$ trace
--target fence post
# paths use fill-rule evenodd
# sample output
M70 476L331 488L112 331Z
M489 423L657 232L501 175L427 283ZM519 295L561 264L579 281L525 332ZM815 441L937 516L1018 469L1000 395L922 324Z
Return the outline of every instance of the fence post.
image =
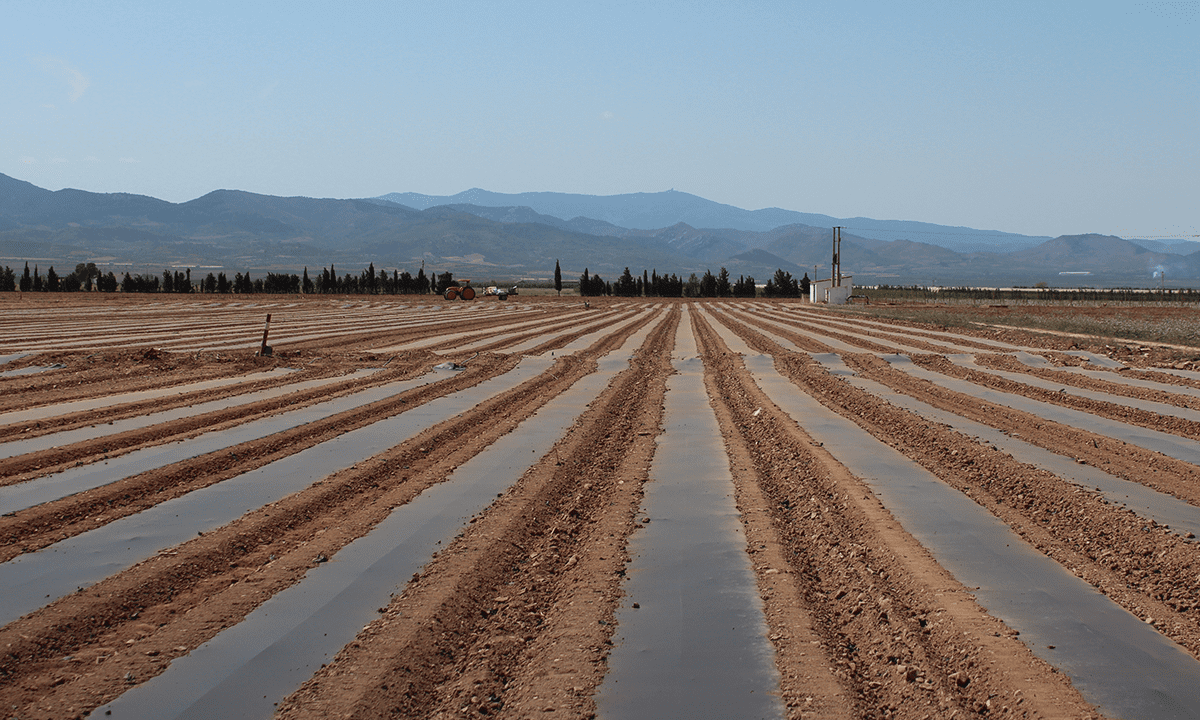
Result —
M262 356L267 356L272 355L272 349L267 344L267 343L271 314L267 314L259 355Z

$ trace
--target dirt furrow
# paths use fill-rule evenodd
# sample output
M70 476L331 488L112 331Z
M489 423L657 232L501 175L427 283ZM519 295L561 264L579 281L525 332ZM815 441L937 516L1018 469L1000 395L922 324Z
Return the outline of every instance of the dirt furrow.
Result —
M1038 548L1200 658L1200 596L1192 570L1200 559L1200 546L1127 509L1108 502L1101 493L1079 487L1048 472L1013 460L1009 455L968 440L940 426L926 423L923 432L935 445L921 463L979 502ZM899 371L878 367L879 359L860 356L846 359L864 375L924 402L998 428L1024 440L1069 457L1080 457L1114 475L1130 472L1129 480L1154 486L1137 472L1149 466L1149 458L1129 458L1137 449L1114 440L1076 437L1077 431L1027 416L1025 421L969 399L957 405L935 386L922 391L921 381L906 380ZM1194 496L1194 481L1176 478L1172 486L1186 486ZM1195 474L1194 465L1180 463L1183 469ZM912 433L922 423L907 423ZM892 437L907 437L902 430Z
M60 411L62 413L35 420L28 419L0 426L0 440L8 442L33 438L60 432L133 418L139 418L152 413L251 393L340 373L341 369L308 368L300 371L267 376L255 380L253 375L247 376L244 382L187 392L167 393L150 399L121 402L80 410L71 410L71 405L79 401L98 400L113 396L101 387L87 397L77 397L63 403L41 406L47 413ZM173 385L167 387L186 387L186 385Z
M347 717L451 717L463 712L524 718L554 708L557 717L591 717L595 710L590 695L601 679L625 561L625 541L635 525L637 506L660 424L670 346L680 313L674 311L652 331L632 362L580 416L569 433L515 485L430 564L370 627L280 708L281 717L325 717L336 711Z
M1200 657L1200 595L1194 589L1194 567L1200 559L1200 546L1108 502L1101 493L1084 489L1049 472L1018 461L1006 453L896 407L829 375L805 356L787 352L760 336L744 333L747 342L776 356L779 370L824 404L850 419L992 512L1031 544L1193 653ZM845 358L865 376L890 386L896 372L870 372L885 362L868 354ZM1036 440L1031 417L1024 425L1023 439L1069 456L1074 446ZM897 389L935 406L959 412L933 396L915 391L916 382ZM984 409L971 413L978 422L1006 429L995 421L998 411ZM963 399L959 408L981 405L978 401ZM1121 445L1123 456L1130 447Z
M179 441L207 433L221 431L258 419L298 409L381 385L415 377L427 371L437 360L422 358L396 364L370 377L361 377L269 399L94 438L37 452L0 459L0 486L13 484L71 467L109 459L143 448ZM172 398L152 408L156 412L187 406L196 403L196 398L184 399ZM75 421L54 429L59 431L84 426L82 422ZM120 408L120 418L140 416L138 412ZM292 383L308 378L292 376L283 379ZM269 387L277 387L282 383L272 383ZM215 398L204 397L205 403ZM94 420L86 425L96 424Z
M1046 717L1093 717L1085 701L1023 646L1004 625L985 613L962 587L887 513L864 484L814 442L756 386L735 354L728 353L710 329L702 333L706 359L712 358L719 388L733 425L753 457L753 466L737 476L737 483L753 482L766 497L791 577L815 621L821 645L857 716L883 718L948 717L955 713L1026 713ZM783 351L745 327L733 329L758 350Z
M158 389L200 381L237 376L278 367L286 367L291 356L258 358L247 353L219 357L215 354L172 353L147 349L137 350L107 350L94 353L69 351L41 354L29 357L35 365L64 364L65 368L43 376L21 376L0 379L0 414L37 407L130 392ZM0 429L6 435L14 430L7 427Z
M903 324L891 322L884 318L870 318L871 322L889 326L889 330L904 338L923 338L959 346L965 348L971 348L987 352L996 352L999 348L994 344L971 340L969 335L961 329L953 331L943 327L931 329L911 323ZM823 311L806 308L799 313L814 317L834 318L853 327L866 327L876 329L878 327L867 322L857 322L857 317L851 313ZM949 337L940 333L949 333L955 337Z
M1017 382L989 373L960 366L939 355L912 355L912 359L915 364L941 374L1000 391L1084 412L1123 423L1172 434L1189 439L1200 440L1200 422L1160 414L1116 403L1083 397L1064 392L1059 392Z
M1200 467L1108 437L1048 420L1020 410L989 402L948 389L896 369L882 359L867 355L846 355L846 362L867 377L936 407L991 426L1050 451L1096 466L1121 479L1142 484L1195 505L1200 505Z
M0 461L0 486L79 465L82 483L117 482L0 517L0 562L46 548L9 566L8 616L49 603L0 629L0 707L19 718L85 717L221 633L227 648L260 627L254 621L353 561L372 562L355 540L401 543L386 531L422 513L428 498L481 478L470 510L438 509L440 523L477 511L455 539L451 529L416 577L407 569L374 620L277 710L283 717L593 717L618 616L649 612L621 599L632 531L660 520L639 511L661 428L673 340L680 317L690 317L705 369L704 384L721 430L789 718L1096 717L1065 676L1040 659L1071 656L1063 641L1054 652L1021 624L1021 636L982 610L966 589L879 502L897 485L855 477L834 438L807 435L798 391L864 430L928 472L911 469L959 504L966 496L1045 555L1200 659L1200 542L1157 522L1186 523L1187 508L1130 509L1116 481L1094 490L1076 482L1110 482L1094 470L1064 467L1026 445L939 414L960 431L934 421L912 399L1200 507L1200 467L1100 434L1110 420L1200 440L1200 424L1129 407L1131 398L1200 410L1200 401L1170 390L1200 381L1149 369L1135 374L1168 387L1135 387L1113 376L1030 367L982 339L1038 348L1055 366L1089 366L1079 348L1144 368L1200 369L1189 350L991 325L1013 315L1007 309L826 307L793 301L589 298L514 298L512 303L448 303L438 298L136 296L12 294L10 342L75 350L36 351L3 368L65 364L64 368L0 379L0 414L23 412L0 429L0 439L44 438L12 452L88 438L109 423L221 399L232 406L197 416L127 422L113 434ZM414 377L436 362L470 358L466 372L314 423L125 478L168 458L165 443L242 425L383 383ZM126 524L181 512L169 549L125 555ZM269 499L217 508L215 518L159 504L175 498L193 508L242 486L275 489ZM1060 423L1001 405L993 389L1086 412L1104 421L1074 415ZM62 595L106 572L68 564L97 551L77 535L100 528L108 566L126 568L85 589ZM372 375L249 402L242 394L383 366ZM39 407L104 398L125 402L38 420ZM991 402L935 384L927 369L987 387ZM153 399L115 396L235 378L238 383ZM907 373L877 355L896 352L895 342L918 350ZM199 652L143 690L153 694L207 656ZM267 312L273 313L271 358L253 356ZM122 472L102 461L144 449L145 464ZM773 361L790 386L754 354L743 360L729 330ZM624 371L625 355L601 357L635 335L641 345ZM1114 312L1155 322L1174 313L1147 308ZM1053 324L1061 306L1018 311ZM977 356L978 366L950 363L956 345ZM1106 320L1114 309L1070 307L1070 312ZM1109 393L1110 403L1070 395L1071 388ZM239 350L177 350L206 343L242 344ZM1070 386L1062 393L1033 388L1024 378ZM266 664L250 664L265 680L281 681ZM535 352L513 378L492 380ZM11 507L38 501L32 485ZM379 351L410 342L420 350ZM821 423L841 422L815 407Z
M287 344L273 356L260 358L245 350L215 351L174 351L151 347L116 350L44 352L22 359L23 364L63 364L68 367L43 376L0 378L0 413L56 402L63 402L136 390L145 390L246 373L253 370L316 362L342 364L342 359L365 353L364 362L375 362L369 351L380 340L407 342L445 334L452 326L455 332L470 329L484 330L512 321L503 315L496 315L462 325L455 325L456 318L448 318L446 322L410 330L360 334L349 329L345 335ZM256 342L257 328L247 336L247 342ZM392 353L377 359L381 362L401 353Z
M626 312L606 312L591 318L573 317L564 321L550 321L533 329L519 331L517 335L472 348L471 352L504 352L538 338L551 334L552 338L541 345L521 351L523 355L539 355L551 349L563 346L586 334L613 327L637 314L631 311ZM604 321L594 326L591 324L598 320ZM471 341L473 345L479 341Z
M1138 370L1131 376L1163 384L1194 388L1200 388L1200 379L1195 379L1166 372L1162 370L1148 369L1143 368ZM1073 359L1079 359L1068 355Z
M817 631L817 620L802 583L798 582L793 564L794 554L782 536L773 507L779 504L760 486L758 470L764 457L759 438L750 436L743 431L758 420L760 394L738 359L721 342L697 312L692 322L705 369L705 385L726 445L738 504L766 617L780 675L782 699L790 718L835 718L863 716L859 698L854 697L855 688L845 683L832 668L836 658L829 652L828 637ZM785 446L775 449L786 453Z
M803 328L808 327L817 333L830 336L875 352L880 352L879 348L887 347L880 343L892 342L931 353L945 353L947 348L927 342L911 336L882 331L845 321L841 318L817 318L815 314L805 313L803 318L791 314L781 321ZM863 337L878 339L880 344ZM893 347L883 352L896 352Z
M798 347L812 353L824 353L833 352L833 348L811 337L766 322L762 318L739 307L734 312L730 313L737 321L781 335L791 341Z
M396 506L410 500L523 420L555 396L595 369L595 359L638 330L636 325L601 339L585 352L559 359L547 372L457 417L427 430L411 440L273 504L57 602L0 630L5 653L0 660L0 703L11 702L32 717L64 717L67 709L93 708L113 698L130 685L160 673L171 657L180 656L240 619L272 595L298 581L308 569L369 530Z
M791 319L787 321L779 321L795 329L793 333L785 336L797 343L798 347L810 346L814 343L820 343L819 337L823 336L844 342L852 346L861 348L866 352L871 352L888 354L899 352L898 348L878 343L873 341L839 332L835 329L795 319ZM782 334L788 331L777 325L762 323L755 326L768 329L772 332ZM806 328L818 336L817 338L809 337L803 334Z
M595 328L586 330L551 339L528 350L526 354L535 355L543 355L548 352L552 353L571 344L580 338L584 337L590 333L595 331ZM612 323L604 327L609 327L618 323Z
M1162 344L1153 339L1158 332L1152 325L1170 317L1186 317L1194 313L1194 308L1186 305L1173 308L1148 306L1130 307L1120 310L1103 305L1039 303L1015 306L1010 310L1006 304L989 308L947 304L909 305L903 308L888 305L822 310L828 314L860 316L894 325L900 328L929 328L976 336L1026 348L1041 348L1043 352L1060 352L1063 364L1081 364L1081 358L1064 355L1068 351L1083 350L1118 360L1129 366L1144 369L1164 368L1195 357L1195 347ZM1081 333L1052 329L1065 315L1105 323L1117 320L1145 331L1142 340L1106 336L1097 332ZM943 317L929 322L920 322L904 316L914 312ZM995 321L1011 316L1018 323L1031 323L1024 327Z
M124 478L108 484L0 517L0 563L22 553L35 551L126 516L132 515L158 504L244 473L319 444L351 430L365 426L500 375L515 366L517 359L492 355L458 375L279 433L238 444ZM29 479L18 475L15 480Z
M587 322L579 317L570 317L564 320L557 317L547 317L543 322L531 329L517 329L518 335L485 345L475 349L481 352L493 351L498 352L533 338L557 332L564 332ZM631 313L627 312L606 313L608 322L604 326L613 325L621 319L628 317ZM430 350L443 351L454 348L457 341L450 341L442 344L429 346ZM468 339L464 342L473 343L478 342L482 339ZM506 330L502 328L500 334L507 334ZM539 354L534 351L527 354Z
M1028 366L1010 355L988 353L975 356L976 363L983 367L1012 372L1017 372L1064 385L1125 397L1152 401L1184 408L1200 410L1200 399L1194 396L1126 384L1116 380L1110 381L1076 373Z
M1184 363L1173 362L1161 367L1140 367L1128 363L1127 358L1117 357L1125 366L1109 371L1118 375L1150 381L1158 384L1200 389L1200 379L1177 374L1167 371L1171 369L1185 369L1170 366ZM1055 350L1044 350L1039 352L1053 364L1060 367L1083 367L1096 370L1105 370L1092 365L1086 358ZM1106 347L1094 347L1091 351L1103 355L1113 355L1111 346L1106 346L1109 352L1099 352ZM1184 366L1190 366L1190 362Z
M499 313L463 322L461 318L448 318L446 322L407 330L401 329L364 333L347 330L343 337L286 343L287 350L311 351L336 342L351 351L369 352L373 348L384 346L394 346L435 337L449 333L483 332L495 329L502 332L504 326L512 323L516 319L505 314ZM521 321L534 319L537 314L546 314L546 322L552 322L555 315L545 311L534 311L530 313L522 313L519 317ZM439 348L439 344L426 349Z

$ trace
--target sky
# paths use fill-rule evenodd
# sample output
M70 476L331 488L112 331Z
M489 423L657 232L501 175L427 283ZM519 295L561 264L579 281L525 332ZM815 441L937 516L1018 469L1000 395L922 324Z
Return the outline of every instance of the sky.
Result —
M0 0L0 172L45 188L138 193L181 203L220 188L288 196L351 198L402 192L448 195L476 187L498 192L549 191L606 195L674 189L748 209L772 207L844 217L910 220L1048 236L1089 232L1164 239L1200 237L1200 1L886 1L588 2L493 0L485 2L233 2Z

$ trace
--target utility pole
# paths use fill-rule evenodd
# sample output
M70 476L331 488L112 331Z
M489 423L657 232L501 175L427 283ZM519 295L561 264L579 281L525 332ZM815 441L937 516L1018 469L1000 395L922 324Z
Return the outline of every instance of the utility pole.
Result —
M840 254L841 232L842 226L833 226L833 250L831 272L831 286L836 287L841 287Z

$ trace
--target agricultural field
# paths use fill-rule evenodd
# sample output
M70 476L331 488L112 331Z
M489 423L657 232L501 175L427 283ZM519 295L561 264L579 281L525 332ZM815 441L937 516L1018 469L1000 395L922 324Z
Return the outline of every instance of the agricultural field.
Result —
M2 295L0 340L0 705L6 718L228 718L702 718L1187 718L1200 713L1200 348L1190 345L1191 309L1051 308L856 306L834 309L792 301L515 297L454 303L434 298ZM268 313L270 355L258 354Z

